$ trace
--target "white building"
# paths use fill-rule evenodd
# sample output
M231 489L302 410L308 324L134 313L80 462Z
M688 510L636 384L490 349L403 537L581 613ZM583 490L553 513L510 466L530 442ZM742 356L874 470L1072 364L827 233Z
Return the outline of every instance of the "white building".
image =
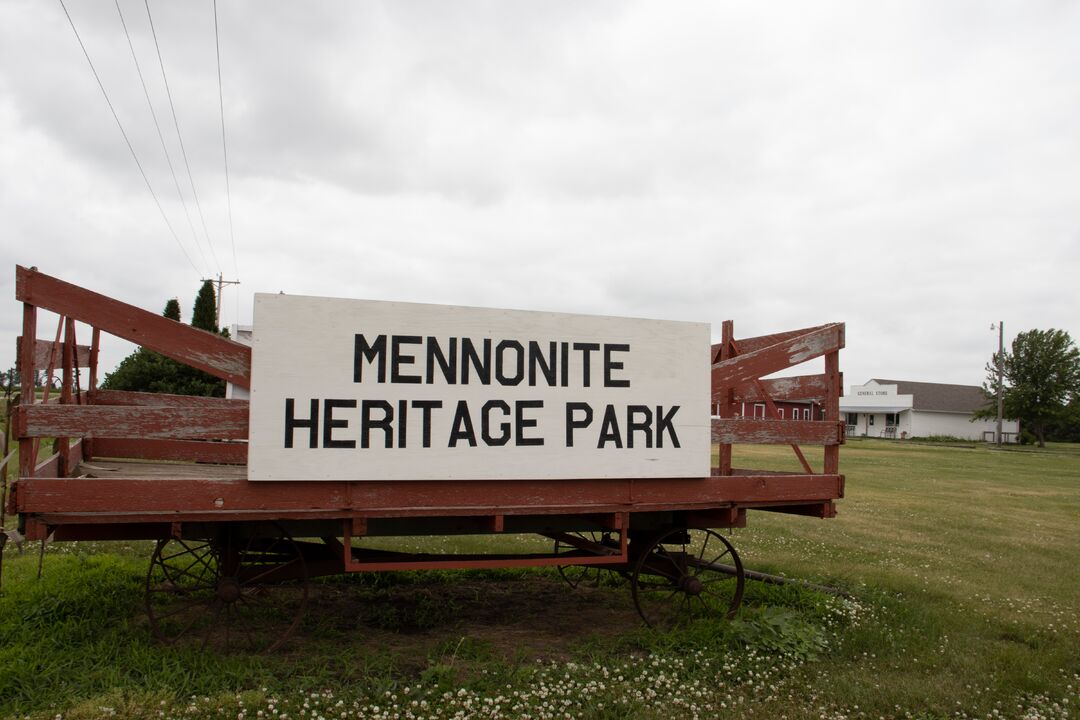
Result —
M948 436L972 440L993 440L996 430L996 418L972 420L975 411L987 405L987 400L981 387L975 386L874 379L863 385L852 385L848 395L840 399L840 411L846 415L848 436L899 438ZM1007 442L1018 442L1020 424L1014 420L1005 420L1002 425L1003 439Z

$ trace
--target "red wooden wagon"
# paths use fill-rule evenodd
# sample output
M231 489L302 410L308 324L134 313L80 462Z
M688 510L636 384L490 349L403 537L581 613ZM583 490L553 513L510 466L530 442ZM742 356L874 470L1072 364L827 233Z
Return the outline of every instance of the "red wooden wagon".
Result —
M714 530L745 526L747 510L756 509L830 518L845 487L837 457L845 436L837 405L842 386L837 357L844 344L843 323L735 340L731 321L724 322L721 342L711 347L712 439L719 452L707 477L564 480L492 480L251 483L247 478L248 401L98 390L98 351L102 332L123 338L241 387L250 386L251 347L184 325L28 268L17 267L16 295L24 310L18 356L23 392L12 421L20 450L20 469L7 501L27 538L67 540L157 539L146 582L146 606L153 630L162 638L225 636L262 649L276 648L301 621L311 577L346 572L442 568L494 568L555 565L572 586L600 567L626 576L641 616L650 624L664 623L686 611L734 613L741 599L745 574L734 546ZM531 532L553 541L552 552L508 555L411 554L371 548L374 537ZM732 468L733 443L790 444L802 467L801 473ZM781 419L775 401L815 401L824 409L824 420ZM28 391L39 369L61 373L61 390L41 400ZM778 379L761 378L822 356L825 373ZM54 337L38 341L38 308L61 316ZM815 472L799 448L802 444L824 446L822 472ZM738 417L741 403L765 404L766 418ZM92 327L89 346L77 343L76 320ZM54 455L42 452L42 438L57 438Z

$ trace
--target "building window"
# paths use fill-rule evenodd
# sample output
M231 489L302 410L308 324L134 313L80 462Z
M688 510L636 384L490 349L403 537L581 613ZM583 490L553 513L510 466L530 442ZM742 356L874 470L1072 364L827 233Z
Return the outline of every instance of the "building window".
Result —
M811 418L811 413L810 408L804 408L803 411L803 419L806 420L810 420Z
M871 415L868 415L869 421L869 425L872 426L875 424L874 419L875 421L875 417L873 414L869 414Z
M784 413L784 408L778 408L779 419L783 420L785 416Z
M898 424L899 413L886 413L886 427L896 427Z
M766 408L765 404L761 403L755 403L753 410L755 419L760 418L766 418Z

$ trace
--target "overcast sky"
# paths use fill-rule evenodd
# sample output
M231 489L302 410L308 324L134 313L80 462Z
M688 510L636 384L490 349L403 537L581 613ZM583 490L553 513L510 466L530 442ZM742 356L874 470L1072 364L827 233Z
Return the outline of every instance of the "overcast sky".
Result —
M14 298L14 266L21 263L156 312L178 295L187 322L201 277L220 273L243 284L225 289L224 323L250 323L253 292L277 292L705 321L734 320L737 337L846 321L847 348L840 357L847 385L875 377L978 385L997 338L990 322L1005 320L1006 341L1022 329L1058 327L1080 340L1080 3L1074 2L516 2L219 2L222 75L235 245L228 229L212 3L151 0L150 9L207 233L195 207L143 0L119 1L178 180L174 182L113 0L67 0L68 10L177 238L173 238L135 164L58 1L0 0L0 298L1 365L11 366L22 313ZM114 340L103 345L109 370L131 347ZM39 337L51 337L55 320L39 322Z

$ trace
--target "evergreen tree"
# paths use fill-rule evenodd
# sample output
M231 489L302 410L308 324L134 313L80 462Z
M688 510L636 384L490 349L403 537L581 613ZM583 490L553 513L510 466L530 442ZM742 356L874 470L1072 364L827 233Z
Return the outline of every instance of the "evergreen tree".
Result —
M173 298L168 301L165 307L163 314L164 317L177 321L181 321L181 311L179 302L177 298Z
M140 347L120 363L114 372L107 374L101 385L102 389L219 397L224 397L225 382L203 371L190 367L158 353ZM215 310L213 288L209 282L204 282L196 301L193 322L199 317L205 323L209 307L209 324L201 329L215 331ZM162 316L180 322L180 302L175 298L168 301ZM209 305L205 296L209 291Z
M216 316L216 300L212 282L208 280L203 282L194 303L191 326L212 332L218 332Z

